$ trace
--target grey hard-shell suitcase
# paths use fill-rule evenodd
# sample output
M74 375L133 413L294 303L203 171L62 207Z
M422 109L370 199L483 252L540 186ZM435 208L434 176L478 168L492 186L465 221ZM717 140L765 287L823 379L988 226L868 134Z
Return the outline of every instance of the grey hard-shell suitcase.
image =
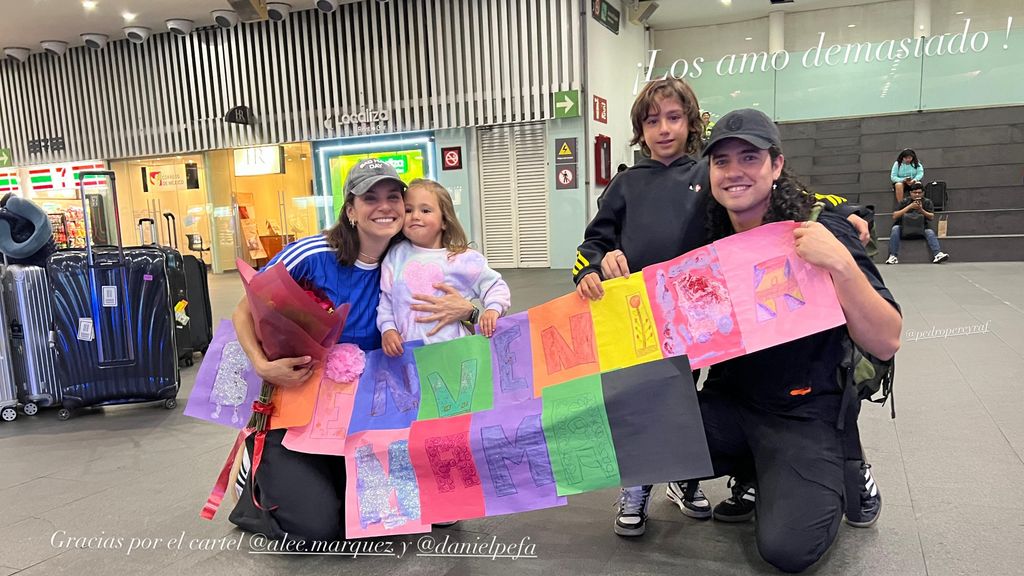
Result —
M50 334L52 323L51 293L45 268L35 266L9 265L3 275L2 280L5 307L8 315L11 361L17 392L25 414L34 415L41 408L60 406L62 398L60 382L57 373L55 352L50 343Z
M9 326L5 308L0 304L0 419L10 422L16 419L17 415L16 407L18 403L13 374L11 367L8 332Z

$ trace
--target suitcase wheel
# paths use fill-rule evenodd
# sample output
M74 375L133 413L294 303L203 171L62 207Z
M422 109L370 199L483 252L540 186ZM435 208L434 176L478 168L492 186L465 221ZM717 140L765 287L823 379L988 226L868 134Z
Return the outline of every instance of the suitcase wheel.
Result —
M17 411L12 407L4 407L0 413L0 417L3 421L8 422L14 421L17 417Z
M164 405L165 409L171 410L177 407L177 402L175 398L171 398L164 401Z
M62 421L70 420L71 416L71 411L66 408L61 408L58 412L58 419Z
M38 412L38 407L34 402L29 402L24 405L22 409L24 414L30 416L36 415Z

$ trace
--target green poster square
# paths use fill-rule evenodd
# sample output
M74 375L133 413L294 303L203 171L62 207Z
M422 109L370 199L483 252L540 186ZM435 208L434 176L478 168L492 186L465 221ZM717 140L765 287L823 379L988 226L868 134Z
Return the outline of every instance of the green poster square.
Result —
M493 408L493 382L490 344L488 339L475 334L446 342L431 344L415 349L414 354L420 382L421 396L418 419L422 420L460 415Z
M601 378L598 373L544 388L542 394L542 422L557 487L557 494L561 496L575 494L617 486L621 482L615 450L604 402Z

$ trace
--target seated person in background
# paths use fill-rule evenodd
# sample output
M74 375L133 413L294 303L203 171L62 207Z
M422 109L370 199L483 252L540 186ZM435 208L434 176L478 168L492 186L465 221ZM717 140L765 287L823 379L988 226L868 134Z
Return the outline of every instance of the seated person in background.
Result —
M923 235L932 253L934 263L938 264L947 260L949 255L941 251L940 244L934 231L930 228L929 223L934 219L934 209L932 201L924 197L923 185L919 182L910 185L908 197L899 202L896 209L893 213L894 224L889 237L889 256L885 264L897 264L901 233L908 234L913 237L917 234Z
M924 175L923 165L920 163L914 150L908 148L901 151L891 169L890 175L890 179L893 185L897 203L902 202L904 198L904 192L912 184L922 182Z

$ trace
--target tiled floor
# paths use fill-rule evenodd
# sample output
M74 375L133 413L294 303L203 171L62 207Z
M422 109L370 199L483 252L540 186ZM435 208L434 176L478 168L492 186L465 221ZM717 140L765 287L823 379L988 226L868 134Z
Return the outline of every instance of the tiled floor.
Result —
M689 520L659 494L652 507L648 535L638 540L622 540L611 531L615 490L572 497L566 508L462 522L454 529L434 531L434 539L470 544L492 539L509 544L527 539L536 558L484 560L417 556L418 537L396 539L394 552L409 546L403 557L292 556L251 553L249 536L234 529L223 513L210 523L198 515L235 433L155 406L114 407L59 423L53 411L0 424L0 575L102 574L107 575L150 574L229 575L355 573L365 574L727 574L776 573L754 549L753 525L727 525ZM920 574L1018 575L1024 571L1024 313L1024 263L952 264L942 265L902 265L882 270L904 310L906 336L898 360L895 421L888 419L889 409L867 405L862 414L863 439L884 495L884 512L875 529L859 530L843 526L835 547L810 573L914 576ZM508 271L517 310L569 291L568 271ZM226 317L242 292L233 276L212 277L215 318ZM726 497L724 480L704 484L712 502ZM983 333L942 337L940 331L981 324ZM182 407L195 378L196 366L183 372ZM193 541L231 549L189 550Z

